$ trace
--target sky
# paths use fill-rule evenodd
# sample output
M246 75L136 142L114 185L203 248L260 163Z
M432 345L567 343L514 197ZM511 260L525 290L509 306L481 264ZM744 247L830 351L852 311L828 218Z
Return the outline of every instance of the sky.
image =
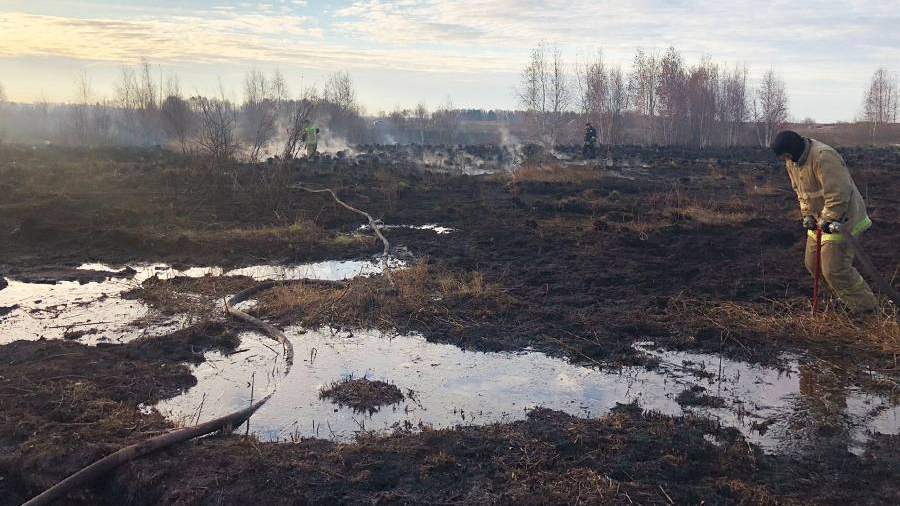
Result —
M210 0L150 0L116 1L0 0L0 81L11 101L74 101L78 76L88 75L94 95L111 97L123 65L133 65L146 57L161 74L176 73L185 93L214 93L221 83L228 96L238 100L244 74L252 69L267 72L280 69L295 94L305 85L321 85L329 72L346 71L353 77L361 104L371 113L425 103L431 110L450 101L457 107L513 109L517 104L515 89L531 48L541 42L557 45L571 65L601 51L607 64L620 65L627 72L636 49L663 51L674 44L691 64L706 56L727 66L746 65L754 79L773 68L786 82L792 118L825 121L853 120L859 112L866 84L878 66L900 73L900 7L897 0L699 2L688 0L601 1L597 0L347 0L330 2L317 0L271 0L265 3Z

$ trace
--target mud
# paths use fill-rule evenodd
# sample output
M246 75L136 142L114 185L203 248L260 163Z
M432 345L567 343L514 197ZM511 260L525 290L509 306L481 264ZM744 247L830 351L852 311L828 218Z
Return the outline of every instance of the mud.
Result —
M602 419L586 420L547 410L536 410L523 422L394 436L386 439L365 439L356 444L343 445L312 439L291 445L262 444L244 438L209 439L141 460L120 472L101 489L108 497L133 504L186 503L274 504L307 503L444 503L487 504L491 503L644 504L715 504L828 503L891 504L898 498L894 471L897 464L896 439L882 438L872 445L863 460L841 454L799 462L771 456L750 448L735 434L693 417L673 418L643 413L635 406L623 406Z
M72 267L68 268L62 267L54 268L36 268L12 270L6 273L9 278L23 283L40 284L54 284L65 281L74 282L81 284L105 281L112 278L124 278L133 276L137 272L130 267L123 270L101 270Z

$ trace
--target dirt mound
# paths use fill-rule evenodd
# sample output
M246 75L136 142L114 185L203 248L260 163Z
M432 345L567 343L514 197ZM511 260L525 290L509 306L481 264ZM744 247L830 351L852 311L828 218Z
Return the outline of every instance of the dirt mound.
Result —
M323 399L329 399L342 406L350 406L356 411L373 413L378 411L382 406L400 403L405 397L396 385L377 380L372 380L365 378L352 379L352 377L335 382L328 386L321 389L319 397Z

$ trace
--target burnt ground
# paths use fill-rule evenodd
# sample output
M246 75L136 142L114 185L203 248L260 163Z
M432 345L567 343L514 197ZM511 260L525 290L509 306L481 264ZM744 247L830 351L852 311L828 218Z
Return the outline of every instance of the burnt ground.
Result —
M239 340L222 324L202 324L160 338L140 339L126 345L99 345L95 347L59 340L18 341L0 347L0 460L0 504L17 504L73 472L125 445L135 443L170 428L171 424L156 412L146 415L139 413L138 404L152 404L197 383L185 364L202 362L204 352L215 349L226 351L234 350ZM94 494L79 493L75 499L88 504L95 500Z
M649 339L667 347L711 351L752 361L773 362L783 351L802 351L833 364L847 384L863 382L872 368L884 374L887 389L896 391L898 331L890 313L860 326L849 322L832 303L824 316L808 317L811 283L801 267L805 236L799 226L795 200L783 170L765 150L706 151L629 148L614 149L615 167L541 165L509 176L469 176L423 173L391 160L298 162L286 172L264 165L221 167L214 172L160 151L29 150L0 147L0 188L7 197L0 205L0 256L6 272L63 267L85 262L161 261L229 266L358 257L379 251L373 239L348 235L362 222L323 196L291 191L288 182L335 188L346 201L393 224L436 223L456 229L452 234L394 228L388 235L395 247L408 249L425 269L425 279L394 286L379 278L352 282L341 309L334 309L335 294L283 287L263 296L259 313L284 323L311 318L307 303L330 307L315 317L333 324L361 324L383 317L398 331L420 330L427 338L479 350L517 350L528 346L588 363L637 361L630 344ZM819 454L790 457L768 456L701 420L645 415L630 407L598 420L582 420L543 410L521 423L368 439L350 446L310 440L296 445L263 444L244 438L209 439L142 459L79 498L83 502L185 503L298 502L535 502L540 498L592 502L697 502L896 502L897 437L877 436L860 459L827 445ZM0 347L0 356L35 355L29 346L48 346L47 355L73 353L44 370L36 359L27 377L53 386L33 402L7 410L6 428L68 400L99 404L99 414L78 404L77 412L96 417L69 422L97 425L73 446L52 424L34 423L29 437L47 447L22 458L28 448L17 431L3 437L3 479L12 503L106 452L160 429L165 422L132 422L136 403L150 403L190 380L168 378L156 360L174 364L197 358L179 353L133 357L134 388L91 387L81 396L67 393L54 377L75 374L98 386L121 374L91 365L68 371L68 359L118 363L121 352L61 342L16 343ZM843 150L876 224L862 242L882 273L896 273L900 228L895 211L900 153L896 150ZM22 376L17 360L0 360L0 376L7 381ZM161 306L172 286L155 286ZM121 416L102 406L111 402L126 406ZM105 430L103 416L114 416L117 430ZM727 441L717 447L704 434ZM31 391L33 383L12 386Z

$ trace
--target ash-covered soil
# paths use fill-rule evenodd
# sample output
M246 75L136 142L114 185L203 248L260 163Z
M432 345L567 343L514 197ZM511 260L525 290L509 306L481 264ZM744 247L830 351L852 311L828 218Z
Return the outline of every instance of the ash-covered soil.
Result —
M844 386L859 385L896 395L899 336L894 307L862 326L850 321L832 299L823 315L809 317L810 281L801 263L805 238L784 168L762 149L696 151L658 148L613 148L612 159L588 163L545 160L512 173L474 176L419 170L408 156L377 149L377 157L298 161L281 170L276 163L205 168L161 151L32 149L0 146L0 256L4 272L62 268L84 262L166 261L174 264L231 266L360 257L380 252L381 245L369 235L355 233L362 221L327 198L290 189L291 184L334 188L343 199L391 224L437 224L455 229L449 235L414 229L389 229L388 238L421 271L352 281L345 287L284 285L262 294L255 312L276 322L388 327L471 349L517 351L528 347L591 365L643 362L632 343L648 340L669 348L701 350L757 362L774 362L784 352L801 352L834 365ZM297 444L261 444L248 437L209 438L141 459L70 499L81 504L385 502L755 503L897 503L897 436L874 436L861 458L832 443L802 455L771 456L706 420L645 414L633 406L590 421L540 409L523 422L370 438L349 445L311 439ZM211 344L178 338L95 348L58 340L0 345L0 504L15 504L98 457L169 427L158 414L141 415L137 409L192 383L184 363L199 360ZM888 149L842 149L876 225L861 240L881 272L893 278L900 225L896 212L900 151ZM162 283L145 287L161 306L182 288L215 297L250 282L243 278L226 287L208 279L193 287ZM685 402L716 402L686 393Z

